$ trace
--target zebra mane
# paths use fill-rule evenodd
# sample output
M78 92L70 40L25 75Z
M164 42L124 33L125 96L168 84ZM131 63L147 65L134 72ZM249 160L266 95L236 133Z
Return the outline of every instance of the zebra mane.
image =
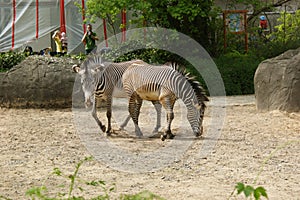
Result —
M94 54L89 56L84 60L84 61L81 66L81 68L86 70L87 69L95 69L101 66L102 66L102 57L99 55Z
M199 102L199 104L204 104L204 101L209 101L208 97L206 95L205 91L201 85L199 81L197 81L195 76L193 76L184 68L178 65L180 64L173 62L169 62L164 65L166 65L172 68L178 72L183 76L185 77L188 82L189 82L192 87Z

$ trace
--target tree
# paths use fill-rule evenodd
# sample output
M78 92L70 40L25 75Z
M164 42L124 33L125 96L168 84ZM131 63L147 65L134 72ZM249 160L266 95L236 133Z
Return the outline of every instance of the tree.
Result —
M146 0L142 1L130 0L87 0L87 9L86 13L89 18L92 19L96 17L107 19L112 27L115 27L116 22L119 20L119 15L123 9L131 13L134 18L130 21L138 27L147 26L157 26L171 29L175 29L180 32L188 35L197 41L205 47L208 47L211 42L210 37L212 31L213 23L212 19L216 18L216 14L213 0Z

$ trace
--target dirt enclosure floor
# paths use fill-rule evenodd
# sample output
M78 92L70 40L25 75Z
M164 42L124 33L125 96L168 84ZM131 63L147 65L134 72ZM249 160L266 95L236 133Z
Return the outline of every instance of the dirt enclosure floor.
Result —
M213 112L214 104L209 102L205 115L203 139L195 139L184 114L180 113L183 109L175 107L175 117L173 131L176 135L175 139L162 142L159 138L151 137L151 132L155 124L155 113L152 105L145 102L140 118L140 126L144 134L143 138L134 138L134 128L131 121L125 131L117 131L119 118L125 118L127 108L121 104L115 105L113 127L116 132L108 139L101 135L98 129L89 129L90 125L84 123L80 125L80 116L72 109L59 110L31 109L12 109L0 108L0 131L1 135L0 158L0 196L12 199L29 199L25 194L26 190L35 186L45 185L48 189L48 194L53 197L60 192L68 192L69 184L65 179L51 174L57 166L64 174L69 175L73 173L77 163L86 157L95 156L94 160L84 163L79 170L78 176L80 180L102 180L106 182L107 188L114 186L115 190L109 193L113 200L123 194L133 194L144 190L148 190L165 198L177 200L186 199L245 199L241 196L229 197L237 182L241 182L255 186L264 186L270 199L300 199L300 113L290 113L275 111L261 113L256 110L254 96L249 96L228 97L226 106L221 107L222 112L225 110L222 127L215 123L222 122L222 118L215 122L211 119L220 117L221 113ZM84 193L75 187L74 195L83 195L88 198L102 193L98 191L81 183ZM101 109L98 113L101 120L105 120L105 112ZM205 144L209 144L207 149L203 148ZM161 124L165 124L164 115ZM102 136L91 136L97 134Z

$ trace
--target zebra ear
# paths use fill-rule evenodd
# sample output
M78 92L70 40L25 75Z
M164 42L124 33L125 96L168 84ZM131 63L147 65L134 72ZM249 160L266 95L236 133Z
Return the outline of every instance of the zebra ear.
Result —
M72 66L72 70L76 73L79 73L80 71L80 66L76 64Z
M94 71L94 73L98 72L99 71L103 71L105 66L102 62L101 64L96 67Z
M97 67L96 69L91 69L91 73L92 75L96 74L98 70L97 71Z

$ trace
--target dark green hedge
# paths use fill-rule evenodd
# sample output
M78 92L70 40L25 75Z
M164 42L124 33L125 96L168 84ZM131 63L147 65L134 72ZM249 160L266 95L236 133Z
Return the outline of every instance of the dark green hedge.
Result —
M228 95L235 95L254 94L254 75L257 68L262 59L258 58L254 55L248 54L231 53L222 55L214 60L220 72L224 82L226 93Z

